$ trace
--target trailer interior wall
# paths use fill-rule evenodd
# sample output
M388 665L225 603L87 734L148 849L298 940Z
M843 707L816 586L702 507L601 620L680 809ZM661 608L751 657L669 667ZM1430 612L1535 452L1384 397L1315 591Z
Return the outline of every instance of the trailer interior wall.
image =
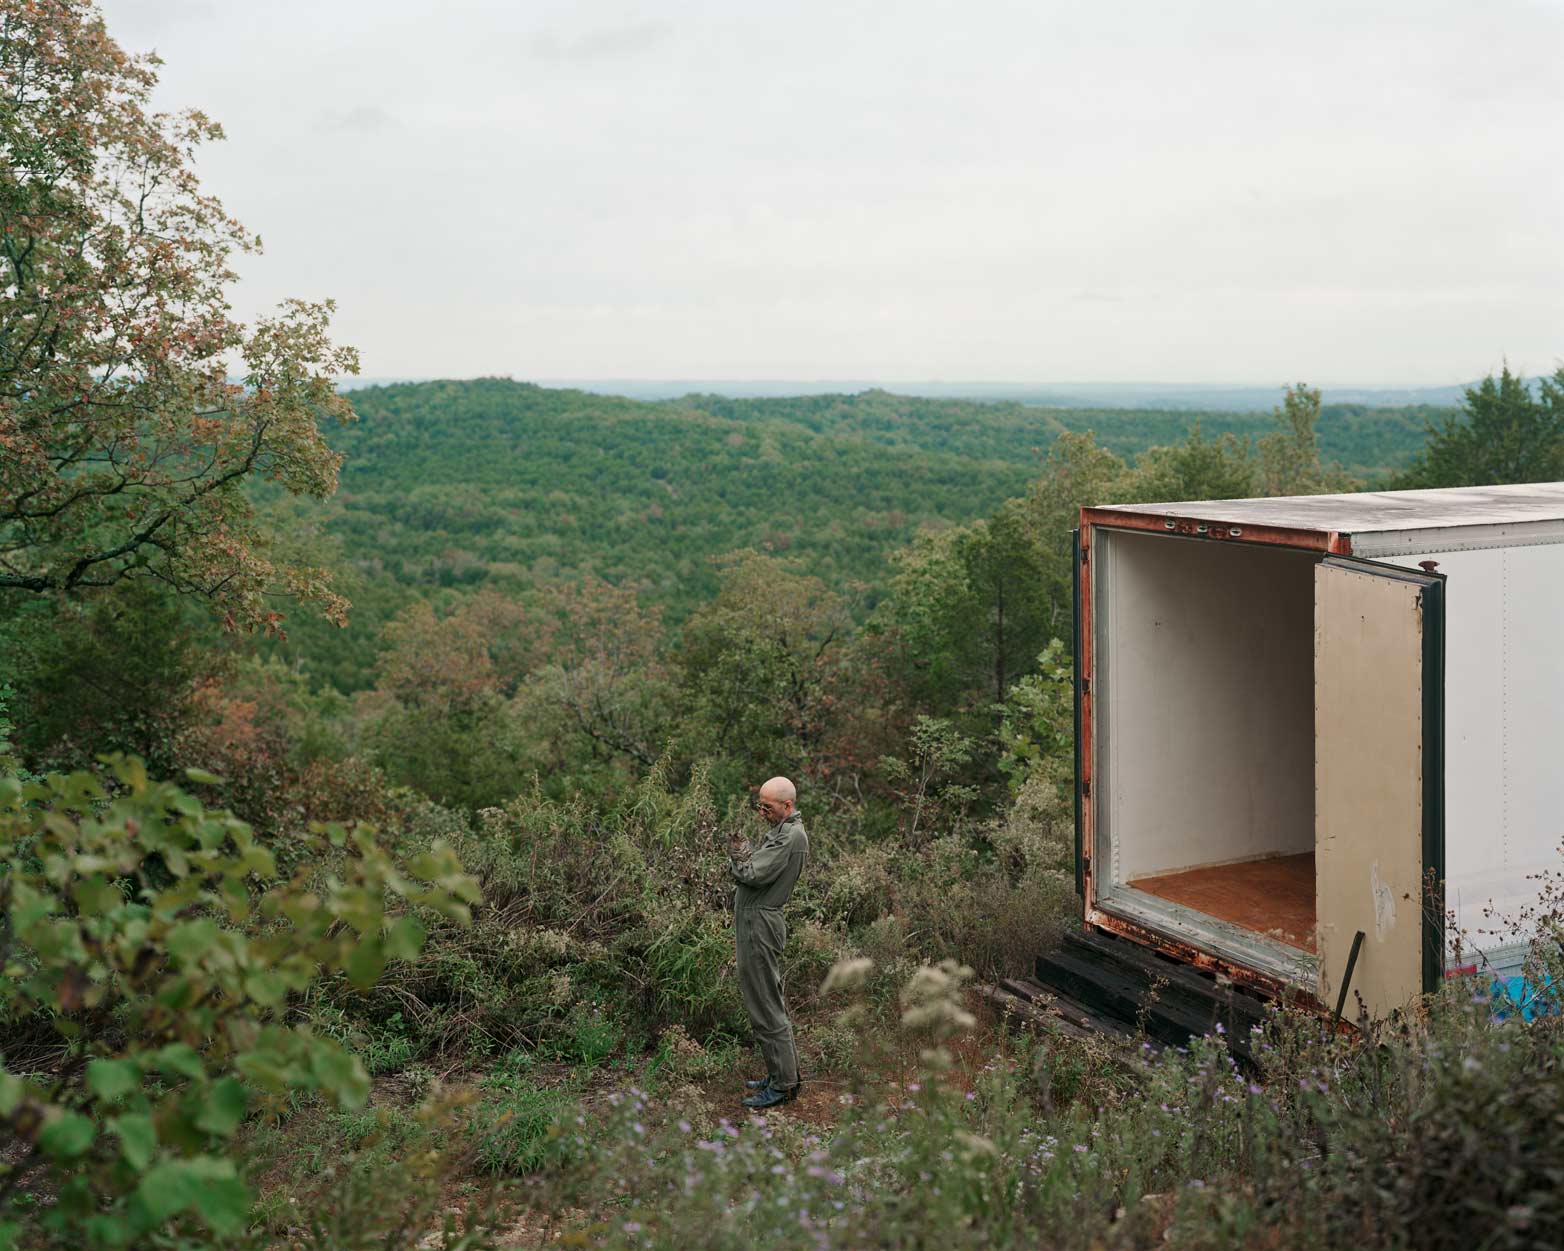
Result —
M1097 703L1098 856L1107 848L1108 881L1097 876L1099 897L1104 900L1138 876L1312 851L1314 846L1313 583L1314 553L1286 548L1155 535L1098 526L1094 531L1098 636Z
M1527 932L1503 923L1537 902L1540 872L1561 870L1560 844L1564 837L1564 593L1564 543L1550 543L1409 554L1400 549L1375 556L1408 567L1433 559L1446 578L1445 905L1455 913L1455 929L1466 931L1466 948L1484 952L1499 971L1512 970ZM1372 541L1354 545L1373 549Z

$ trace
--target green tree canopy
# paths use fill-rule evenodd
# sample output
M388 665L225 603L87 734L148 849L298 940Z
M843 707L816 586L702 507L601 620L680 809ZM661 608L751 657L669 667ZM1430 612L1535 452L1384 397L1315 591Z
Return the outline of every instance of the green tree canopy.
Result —
M1259 495L1274 496L1344 492L1355 488L1355 482L1336 465L1322 463L1317 430L1321 414L1321 391L1301 382L1286 389L1283 404L1272 411L1279 430L1259 440Z
M279 1113L301 1094L319 1093L350 1109L367 1099L370 1079L360 1058L298 1021L291 1001L337 973L361 990L378 982L389 961L413 960L423 948L427 929L419 911L465 925L481 895L448 846L437 842L402 866L380 847L366 827L316 830L301 871L287 876L247 825L169 783L150 781L139 759L108 757L114 790L88 772L23 781L0 755L0 852L9 868L0 897L0 931L6 935L0 1009L8 1040L0 1075L0 1123L10 1148L0 1183L0 1245L14 1245L20 1181L47 1178L54 1199L39 1221L49 1241L26 1239L25 1246L113 1247L199 1244L174 1234L204 1227L229 1245L247 1226L251 1196L232 1157L232 1141L251 1107ZM191 770L198 785L217 780Z
M810 775L817 766L816 756L827 741L841 679L840 656L852 624L846 602L817 578L798 573L787 561L745 549L719 560L721 583L718 595L687 622L679 659L695 743L719 751L750 769L757 784L768 770Z
M1564 365L1549 378L1540 379L1535 396L1525 379L1504 365L1497 380L1491 375L1467 391L1462 409L1429 429L1428 443L1413 465L1395 481L1399 488L1432 488L1551 481L1564 477Z
M221 129L196 110L174 115L148 113L157 59L129 56L109 37L95 8L85 0L5 1L0 6L0 380L0 587L32 592L74 591L149 576L210 602L229 627L275 627L282 618L269 599L277 593L313 599L340 621L347 604L331 593L322 572L271 560L241 486L249 477L270 477L291 493L323 497L334 491L339 463L318 428L323 414L348 419L353 410L335 390L334 376L358 370L354 352L332 345L326 329L333 305L288 301L279 316L248 329L230 318L224 290L235 278L229 259L260 244L199 185L190 163L200 144L221 138Z

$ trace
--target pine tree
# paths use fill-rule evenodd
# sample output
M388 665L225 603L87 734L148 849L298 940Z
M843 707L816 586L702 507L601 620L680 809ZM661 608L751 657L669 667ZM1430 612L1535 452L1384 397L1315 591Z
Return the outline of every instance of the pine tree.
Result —
M1433 488L1551 481L1564 478L1564 367L1558 368L1550 379L1539 379L1536 395L1523 377L1510 371L1506 362L1496 380L1491 374L1476 386L1467 389L1462 411L1429 428L1428 442L1417 460L1394 483L1400 488Z

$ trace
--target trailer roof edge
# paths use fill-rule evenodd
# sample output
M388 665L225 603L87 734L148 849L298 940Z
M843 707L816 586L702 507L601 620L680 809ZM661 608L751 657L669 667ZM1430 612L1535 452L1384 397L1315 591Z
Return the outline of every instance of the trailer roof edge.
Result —
M1124 524L1150 529L1142 519L1238 526L1245 531L1257 528L1320 536L1337 534L1401 536L1420 531L1473 531L1493 527L1545 527L1521 542L1558 542L1546 528L1550 522L1564 534L1564 481L1515 485L1224 500L1102 505L1082 509L1083 523ZM1411 551L1410 540L1393 542L1385 551Z

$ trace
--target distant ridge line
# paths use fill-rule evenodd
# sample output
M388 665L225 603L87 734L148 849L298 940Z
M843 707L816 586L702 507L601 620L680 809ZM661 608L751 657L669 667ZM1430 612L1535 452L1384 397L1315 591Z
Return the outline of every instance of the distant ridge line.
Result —
M732 399L797 397L881 391L918 398L1018 403L1040 407L1154 409L1181 411L1266 411L1280 403L1286 383L1268 387L1250 384L1079 383L1043 384L999 382L889 382L871 379L792 380L742 379L540 379L515 379L551 389L569 389L646 401L672 400L691 395L717 395ZM1393 386L1321 386L1324 404L1356 404L1370 407L1447 406L1461 403L1469 383L1427 387ZM428 378L350 378L338 380L343 390L410 383L460 380Z

